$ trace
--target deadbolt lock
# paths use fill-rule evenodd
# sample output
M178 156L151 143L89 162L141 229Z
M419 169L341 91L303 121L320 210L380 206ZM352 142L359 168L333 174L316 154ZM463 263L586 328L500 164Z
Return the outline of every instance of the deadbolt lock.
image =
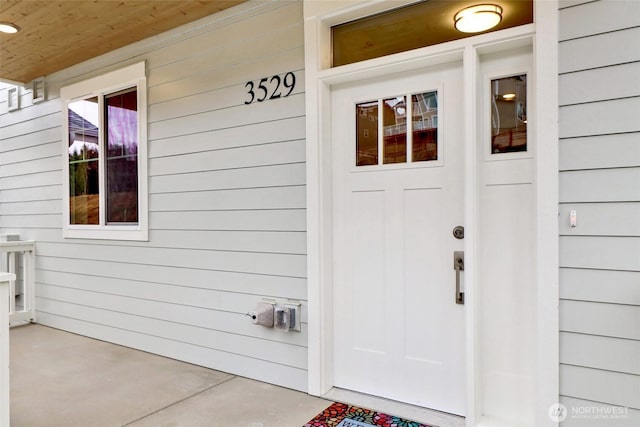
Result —
M463 239L464 237L464 227L462 226L455 226L453 230L453 236L457 239Z

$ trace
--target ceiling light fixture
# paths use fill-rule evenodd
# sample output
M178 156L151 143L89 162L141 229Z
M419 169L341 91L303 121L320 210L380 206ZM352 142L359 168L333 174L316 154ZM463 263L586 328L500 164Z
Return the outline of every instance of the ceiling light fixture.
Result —
M500 23L502 18L503 9L499 6L491 4L480 4L462 9L454 16L455 28L459 31L466 33L476 33L485 31L494 27Z
M516 94L514 93L506 93L502 95L503 99L508 100L513 100L516 96Z
M0 21L0 32L11 34L17 33L20 29L21 28L14 24L13 23Z

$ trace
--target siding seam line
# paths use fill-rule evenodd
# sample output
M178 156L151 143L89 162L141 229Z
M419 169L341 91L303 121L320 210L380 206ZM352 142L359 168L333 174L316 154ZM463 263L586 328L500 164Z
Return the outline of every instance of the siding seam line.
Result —
M580 397L560 393L560 397L565 397L573 399L586 401L610 406L621 407L631 409L636 411L640 410L640 409L633 407L631 407L623 406L611 403L582 398Z
M603 69L633 64L639 63L640 61L636 60L632 61L630 61L619 63L600 66L587 68L571 71L569 71L559 72L558 75L561 76L573 74L590 71Z
M593 37L620 32L621 32L638 28L640 28L640 26L636 25L628 27L620 28L613 30L606 31L598 33L588 34L582 36L559 40L559 45L560 45L565 42L575 41L576 40L587 39Z
M574 364L572 363L560 362L561 367L562 366L569 366L586 369L590 369L599 371L603 372L607 372L624 375L629 375L637 377L640 377L640 374L624 371L617 371L615 370L598 367L583 365Z

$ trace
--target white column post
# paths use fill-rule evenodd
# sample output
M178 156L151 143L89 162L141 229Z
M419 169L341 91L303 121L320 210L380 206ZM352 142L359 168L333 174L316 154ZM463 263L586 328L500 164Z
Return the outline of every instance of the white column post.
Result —
M9 290L10 282L16 279L15 274L5 273L0 273L0 427L9 427L10 418L9 415L10 402L9 393L9 298Z

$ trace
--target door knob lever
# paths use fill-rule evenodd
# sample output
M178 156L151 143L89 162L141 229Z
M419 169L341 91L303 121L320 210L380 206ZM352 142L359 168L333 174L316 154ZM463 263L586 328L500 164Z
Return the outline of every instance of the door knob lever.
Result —
M461 289L461 271L464 271L464 251L454 251L453 258L454 265L453 267L456 273L456 279L455 300L456 304L464 304L464 293Z

